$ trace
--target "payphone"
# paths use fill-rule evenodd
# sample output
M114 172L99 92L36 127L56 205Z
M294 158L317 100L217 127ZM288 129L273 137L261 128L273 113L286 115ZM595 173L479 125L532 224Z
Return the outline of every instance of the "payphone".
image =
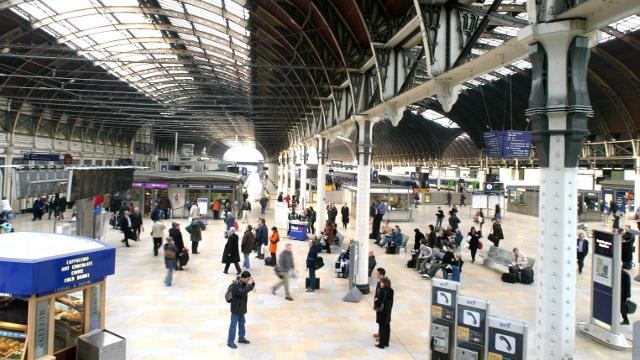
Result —
M523 322L505 319L492 316L488 316L488 359L515 360L522 360L526 359L527 331L527 325Z
M432 283L431 314L430 343L431 360L450 360L454 358L455 340L456 318L457 295L459 288L459 282L433 278Z
M486 360L486 354L487 318L489 310L489 301L466 296L458 296L457 307L457 325L456 360Z

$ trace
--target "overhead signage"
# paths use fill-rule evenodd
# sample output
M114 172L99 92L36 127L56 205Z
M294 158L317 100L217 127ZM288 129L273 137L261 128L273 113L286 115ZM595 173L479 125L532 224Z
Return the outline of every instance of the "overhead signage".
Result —
M37 294L47 294L66 290L103 280L107 276L113 274L115 270L115 249L111 246L93 239L52 234L28 233L12 233L1 235L0 244L5 250L0 258L0 274L13 274L9 276L2 276L3 280L0 284L0 292L26 296ZM55 247L43 245L56 243Z
M417 178L416 172L411 172L410 175L410 179L415 181Z
M225 190L232 190L234 189L234 185L228 184L176 184L175 186L178 188L199 189Z
M332 160L332 165L343 165L343 161L341 160Z
M24 154L23 155L23 160L32 161L53 162L59 162L60 160L60 154L52 153L26 153Z
M248 174L248 169L245 167L241 167L241 175L243 176L247 176Z
M530 132L524 131L509 130L507 131L492 131L484 133L485 147L487 157L494 158L526 159L530 157L531 146L532 142L532 136Z
M131 184L133 188L168 188L169 186L169 184L161 183L145 183L135 182Z

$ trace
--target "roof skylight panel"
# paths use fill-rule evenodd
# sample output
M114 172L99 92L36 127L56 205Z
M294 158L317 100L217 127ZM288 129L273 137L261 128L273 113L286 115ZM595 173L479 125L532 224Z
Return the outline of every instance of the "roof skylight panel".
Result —
M183 8L181 4L177 1L173 0L159 0L158 2L162 8L182 12Z
M143 14L141 13L128 12L124 13L117 13L113 14L116 19L121 23L133 23L131 24L140 23L151 23L150 19Z
M199 7L194 6L190 4L186 4L187 12L190 14L195 15L208 20L213 21L219 24L224 25L226 22L224 18L216 13Z
M91 39L92 39L98 44L103 44L114 41L126 39L126 32L122 32L114 29L113 31L108 31L90 35Z
M514 27L504 26L498 26L493 29L493 31L497 33L504 34L511 36L516 36L519 29Z
M170 20L172 24L178 27L181 27L185 29L191 29L191 22L188 21L180 18L172 17L171 16Z
M39 20L51 16L55 15L50 11L46 12L44 7L41 2L37 1L32 3L27 3L19 5L18 8L24 12L20 14L30 20Z
M490 74L484 74L479 77L489 81L494 81L498 80L498 77L495 76Z
M95 14L93 15L89 15L78 17L70 18L66 20L72 25L81 30L94 28L96 27L112 25L112 23L104 16L100 14Z
M232 0L225 0L225 9L235 15L241 18L246 19L248 18L248 13L246 9L241 5Z
M245 36L248 36L249 34L245 26L243 26L234 22L230 21L229 23L229 27L234 31Z

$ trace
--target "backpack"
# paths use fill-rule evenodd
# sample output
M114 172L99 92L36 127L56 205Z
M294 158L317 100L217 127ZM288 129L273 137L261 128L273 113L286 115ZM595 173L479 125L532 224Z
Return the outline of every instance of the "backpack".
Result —
M164 249L164 257L172 260L176 259L177 255L175 251L170 248L168 244L165 244Z
M190 224L186 226L185 229L188 233L192 233L193 229L191 224Z
M231 303L233 299L232 287L234 286L235 282L235 281L229 285L225 294L225 299L227 303Z

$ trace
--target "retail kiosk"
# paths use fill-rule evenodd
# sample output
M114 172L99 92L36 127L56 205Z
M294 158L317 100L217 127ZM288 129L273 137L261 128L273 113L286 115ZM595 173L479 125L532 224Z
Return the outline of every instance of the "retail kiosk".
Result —
M0 359L21 359L34 360L51 354L57 359L76 359L76 339L81 335L93 330L104 328L106 277L113 274L115 269L115 250L112 246L93 239L59 234L18 232L0 235L0 246L3 250L0 259Z

